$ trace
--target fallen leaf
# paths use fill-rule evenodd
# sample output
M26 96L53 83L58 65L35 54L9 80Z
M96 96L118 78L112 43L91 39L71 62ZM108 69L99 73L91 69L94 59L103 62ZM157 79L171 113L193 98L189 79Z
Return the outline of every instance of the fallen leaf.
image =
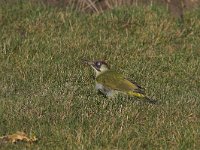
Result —
M15 134L7 135L0 137L0 141L4 143L10 142L13 143L17 143L15 142L20 141L29 142L29 143L37 141L37 140L36 136L27 137L29 136L23 132L17 131Z

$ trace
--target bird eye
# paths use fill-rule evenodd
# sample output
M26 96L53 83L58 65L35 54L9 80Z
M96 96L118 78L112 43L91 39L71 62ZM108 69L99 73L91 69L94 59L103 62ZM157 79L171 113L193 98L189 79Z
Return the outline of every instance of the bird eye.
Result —
M101 62L96 62L96 66L99 67L101 66Z

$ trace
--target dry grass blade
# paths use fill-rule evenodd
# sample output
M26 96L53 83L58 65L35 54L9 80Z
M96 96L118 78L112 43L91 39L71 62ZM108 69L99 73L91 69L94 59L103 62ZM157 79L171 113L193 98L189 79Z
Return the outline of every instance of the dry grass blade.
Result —
M97 8L95 4L97 1L86 0L88 7L90 7L96 11L98 13L99 13L99 9Z

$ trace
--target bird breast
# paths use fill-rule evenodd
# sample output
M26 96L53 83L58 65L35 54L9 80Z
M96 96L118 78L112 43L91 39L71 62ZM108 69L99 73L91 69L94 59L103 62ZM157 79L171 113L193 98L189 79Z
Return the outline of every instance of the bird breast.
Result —
M104 86L102 84L96 83L96 88L95 86L96 90L103 90L104 88Z

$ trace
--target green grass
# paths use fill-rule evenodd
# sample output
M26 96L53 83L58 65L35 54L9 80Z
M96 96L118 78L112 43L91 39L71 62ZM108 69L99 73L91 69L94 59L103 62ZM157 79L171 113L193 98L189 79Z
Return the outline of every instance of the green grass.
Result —
M80 14L69 9L63 10L22 1L14 4L6 3L1 3L0 28L0 108L0 135L10 134L20 130L30 134L35 134L38 138L38 142L30 145L25 143L9 144L0 144L0 149L197 149L200 145L200 65L200 53L199 49L200 35L200 21L199 10L186 13L184 24L180 24L169 16L166 11L156 6L143 8L118 8L98 15ZM120 95L114 99L109 99L97 94L94 88L93 71L81 64L81 58L90 60L101 59L107 60L112 68L121 72L126 76L133 79L145 88L148 95L159 100L160 105L150 105L146 103L135 101L136 99Z

